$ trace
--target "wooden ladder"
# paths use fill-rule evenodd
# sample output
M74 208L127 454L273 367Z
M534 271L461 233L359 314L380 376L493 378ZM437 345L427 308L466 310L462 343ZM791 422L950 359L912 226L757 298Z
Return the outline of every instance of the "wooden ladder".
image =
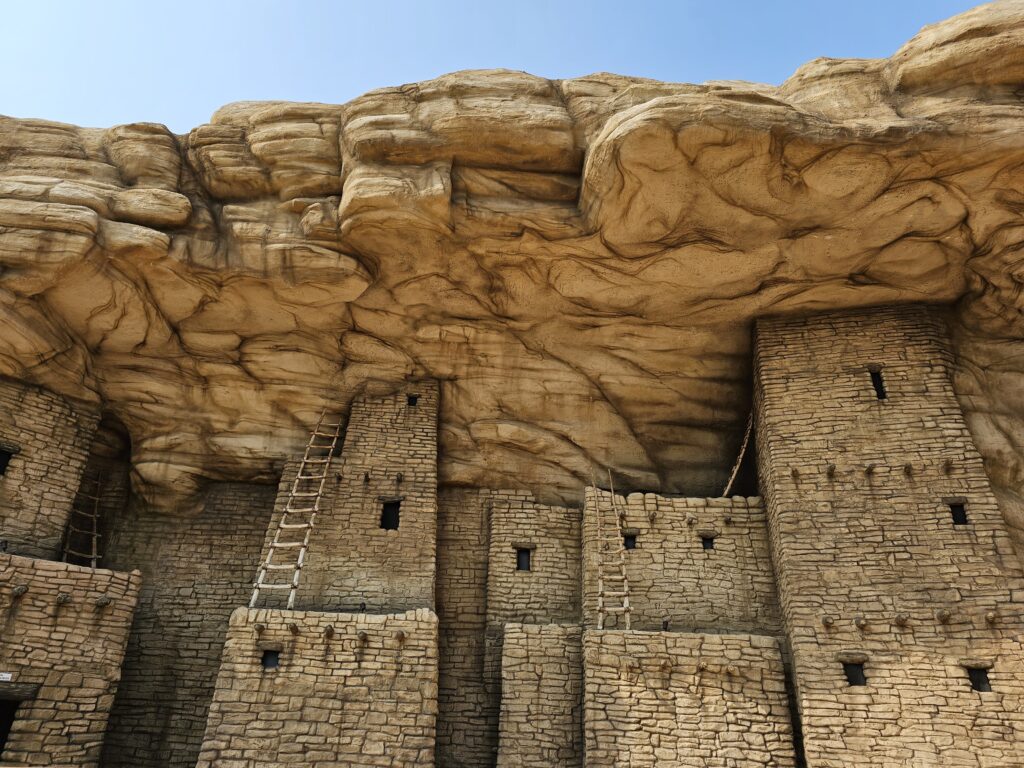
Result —
M598 583L597 606L598 618L597 629L604 629L607 614L622 614L624 618L624 629L629 630L631 626L631 611L629 597L629 583L626 567L626 560L623 524L625 515L617 503L610 470L608 476L611 501L611 510L615 516L614 542L606 536L603 521L602 492L595 486L598 558ZM613 550L617 551L618 568L607 569L608 554Z
M81 565L87 563L92 569L96 569L100 558L99 545L100 532L99 525L101 514L102 490L102 481L99 473L83 478L73 503L64 537L63 562ZM87 544L84 551L75 548L83 543Z
M327 423L327 411L323 410L312 432L280 518L275 530L265 558L258 570L249 607L256 608L263 590L288 591L287 608L293 609L302 571L332 460L336 456L342 423Z

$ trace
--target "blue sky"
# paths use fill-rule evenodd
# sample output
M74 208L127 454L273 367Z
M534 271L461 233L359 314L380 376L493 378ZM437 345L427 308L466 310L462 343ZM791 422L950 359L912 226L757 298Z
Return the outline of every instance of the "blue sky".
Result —
M779 83L804 61L817 57L885 57L924 26L968 9L977 2L948 0L687 0L648 2L641 0L505 0L498 2L383 0L336 1L196 0L7 0L0 15L0 114L58 120L93 127L137 121L163 122L179 133L205 121L222 104L237 100L280 99L341 103L374 88L421 80L459 69L506 67L557 79L604 71L683 82L730 78Z

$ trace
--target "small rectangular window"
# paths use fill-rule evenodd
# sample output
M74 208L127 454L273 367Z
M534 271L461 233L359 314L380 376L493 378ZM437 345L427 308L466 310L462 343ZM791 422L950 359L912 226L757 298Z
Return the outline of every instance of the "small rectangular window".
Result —
M399 530L401 501L399 500L383 502L380 521L380 528L386 530Z
M532 550L528 548L516 548L516 570L521 571L530 571L532 564Z
M701 540L702 546L704 550L710 550L714 549L715 545L714 537L709 535L702 535Z
M624 549L628 550L632 550L636 548L637 542L637 534L623 534L623 545Z
M988 669L975 667L967 667L967 673L973 690L981 692L991 692L992 688L990 683Z
M0 754L4 751L12 727L16 719L19 706L21 702L18 700L11 700L5 699L0 701Z
M951 513L953 526L959 526L968 525L969 521L965 502L950 502L948 505Z
M8 468L10 462L14 455L14 452L0 447L0 476L4 475Z
M861 687L867 685L867 681L864 668L864 663L856 662L843 662L843 669L848 685L854 687Z
M876 398L879 400L887 399L887 393L884 382L882 372L880 367L875 366L869 369L870 377Z
M407 405L411 407L415 407L418 405L419 395L417 394L407 394Z
M277 669L280 665L280 651L278 650L269 649L262 652L261 665L263 669Z

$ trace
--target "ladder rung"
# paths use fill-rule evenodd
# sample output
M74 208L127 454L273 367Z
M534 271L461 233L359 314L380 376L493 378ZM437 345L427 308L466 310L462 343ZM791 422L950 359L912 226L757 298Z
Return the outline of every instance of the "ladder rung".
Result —
M606 607L603 612L610 613L628 613L631 609L628 607Z
M286 523L282 522L277 526L282 529L304 529L313 527L312 523Z
M284 584L273 584L264 583L260 584L254 584L254 589L260 590L267 589L290 589L294 586L290 583Z
M292 548L301 547L305 546L304 542L272 542L270 546L271 549L278 548Z
M315 497L321 495L319 491L292 491L289 496L296 497Z
M72 532L88 534L90 536L94 536L99 539L101 535L97 532L95 533L91 530L77 528L69 525L68 530Z
M606 598L611 597L624 597L628 595L628 591L606 591L602 593L601 592L601 596Z
M77 550L68 549L64 551L69 554L90 559L94 557L98 558L100 557L99 553L94 554L90 552L88 553L76 551Z
M301 565L291 564L265 564L264 567L265 570L274 570L278 571L283 570L297 570L301 568Z
M305 507L297 508L286 504L285 513L289 514L300 513L307 513L318 512L319 510L316 506L310 507Z
M332 457L327 459L309 458L304 458L302 464L326 464L330 463Z
M327 475L325 472L324 474L314 475L297 475L295 479L298 481L316 480L320 480L324 479Z

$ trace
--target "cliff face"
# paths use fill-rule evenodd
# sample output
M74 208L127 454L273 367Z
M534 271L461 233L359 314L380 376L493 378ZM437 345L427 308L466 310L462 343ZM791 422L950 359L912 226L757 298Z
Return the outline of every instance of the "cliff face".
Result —
M1024 321L1020 317L1024 196L1024 3L1001 1L925 29L888 60L815 60L778 87L737 82L670 84L606 74L556 82L510 71L462 72L427 82L378 90L345 104L233 103L183 137L151 123L94 130L36 120L0 119L0 373L100 403L131 432L135 488L154 505L182 512L205 478L270 477L326 403L342 409L363 387L420 376L442 379L441 480L451 483L535 489L543 499L576 498L593 465L613 467L622 487L699 494L720 492L746 422L750 398L750 320L757 315L912 302L950 303L958 360L957 389L1011 525L1024 533Z

